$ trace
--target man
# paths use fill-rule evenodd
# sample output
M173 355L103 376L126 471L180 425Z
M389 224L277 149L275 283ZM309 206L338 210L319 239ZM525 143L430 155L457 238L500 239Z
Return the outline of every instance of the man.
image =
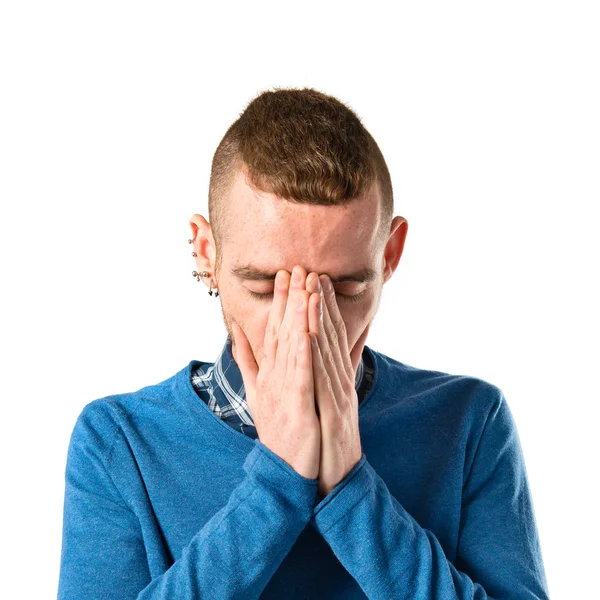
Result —
M168 380L131 392L91 401L80 414L71 437L67 465L59 598L191 599L195 598L458 599L548 599L547 586L521 446L508 404L499 388L481 379L413 368L364 345L384 287L398 266L407 234L407 220L393 214L392 185L382 153L355 113L336 99L310 88L269 90L255 98L226 133L213 158L209 195L210 224L197 213L190 219L197 280L217 290L228 338L215 364L193 360Z

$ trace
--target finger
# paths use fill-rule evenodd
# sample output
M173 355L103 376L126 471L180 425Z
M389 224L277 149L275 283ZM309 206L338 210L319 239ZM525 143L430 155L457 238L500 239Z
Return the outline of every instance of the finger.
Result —
M307 318L302 311L306 312L306 290L304 289L306 276L304 269L296 265L292 271L292 277L286 303L285 313L279 329L278 340L278 344L275 361L275 368L277 373L284 373L287 367L288 355L290 350L291 340L291 336L299 329L307 330ZM302 296L303 307L298 307L298 298ZM295 279L295 275L298 275L298 280Z
M259 368L256 362L249 342L245 334L241 328L236 322L232 322L232 329L234 336L234 340L236 348L236 361L240 370L245 385L247 396L253 396L256 388L256 379Z
M265 332L263 347L264 355L274 362L277 352L278 339L280 326L284 316L287 302L290 279L290 274L285 270L279 270L276 275L274 283L273 300Z
M337 403L331 380L326 369L322 354L319 345L318 337L311 333L310 336L313 371L313 382L316 401L321 419L328 420L337 408Z
M323 311L324 328L327 332L334 356L337 364L339 364L346 376L350 376L352 367L349 354L346 326L338 306L334 288L331 281L327 275L320 276L325 301Z
M320 280L318 274L312 271L307 277L306 282L306 288L311 294L309 298L308 315L308 332L318 336L320 324L320 311L322 306L321 299L321 289Z
M307 289L311 290L311 294L309 298L308 317L308 330L310 338L311 352L313 364L313 381L317 382L317 368L314 364L317 356L317 350L313 348L313 341L318 338L321 317L320 312L322 309L322 302L318 274L312 273L307 278ZM316 399L316 389L315 391L315 410L317 415L320 416L320 411L318 402Z
M317 332L316 337L323 367L326 374L326 380L331 387L331 392L335 400L341 403L345 393L341 383L342 381L338 372L338 366L330 344L327 333L324 326L324 312L319 312L317 306L317 302L314 302L312 320L317 322ZM326 310L325 304L321 298L322 311Z
M316 411L315 403L314 384L312 361L312 353L308 333L304 331L295 334L298 341L295 353L296 357L294 371L294 381L295 389L302 391L300 402L298 407L305 415L308 410ZM301 340L297 337L300 336Z
M286 389L292 389L291 385L295 379L295 374L299 339L298 332L293 332L293 333L290 339L290 345L287 360L287 366L284 378Z
M347 371L341 356L338 337L339 337L329 316L326 298L327 293L322 285L321 300L322 309L319 318L318 338L319 346L325 367L329 375L336 397L341 400L344 394L344 387L341 383L348 379ZM332 291L333 296L336 293Z

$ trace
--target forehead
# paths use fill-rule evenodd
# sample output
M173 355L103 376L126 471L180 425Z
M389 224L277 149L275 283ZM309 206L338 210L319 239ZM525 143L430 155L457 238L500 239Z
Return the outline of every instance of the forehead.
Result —
M343 206L314 205L289 201L268 193L258 191L247 185L242 170L237 175L230 190L227 241L223 253L224 262L229 263L229 268L248 278L261 278L257 271L273 276L280 269L291 271L295 264L300 264L309 272L327 273L334 277L362 272L358 275L367 281L373 273L368 273L375 260L377 233L380 223L380 199L378 187L374 186L364 195Z

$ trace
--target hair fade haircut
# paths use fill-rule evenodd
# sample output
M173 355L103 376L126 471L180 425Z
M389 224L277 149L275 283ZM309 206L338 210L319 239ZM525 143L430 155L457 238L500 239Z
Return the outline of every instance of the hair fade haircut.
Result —
M235 176L240 170L244 171L247 184L263 192L272 193L289 201L318 205L341 205L349 202L366 192L377 181L382 199L379 241L387 241L393 214L393 193L390 175L384 158L377 144L354 111L336 98L311 88L274 88L261 93L249 102L237 120L228 128L213 156L209 186L209 219L216 247L216 274L220 271L222 243L229 238L227 197Z

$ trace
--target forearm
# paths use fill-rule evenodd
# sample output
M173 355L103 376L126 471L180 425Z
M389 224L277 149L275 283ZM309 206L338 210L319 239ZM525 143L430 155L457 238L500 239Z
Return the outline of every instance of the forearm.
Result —
M246 476L231 494L226 504L195 535L172 566L159 576L150 580L144 544L135 515L125 506L119 503L117 495L108 485L105 474L78 484L77 477L90 466L79 462L85 457L77 453L72 456L67 472L63 549L58 600L74 599L135 598L139 600L248 598L258 598L310 519L316 498L317 481L304 478L257 440L244 465Z
M544 575L531 555L532 550L527 541L511 540L512 531L493 533L481 526L478 533L483 540L488 540L489 563L495 565L482 574L483 579L478 581L458 569L447 559L440 543L432 532L421 527L415 520L390 493L387 487L368 462L364 454L360 462L332 494L317 506L311 523L328 543L337 557L371 600L420 598L434 600L491 600L498 597L517 600L547 600ZM510 544L511 552L502 554L501 546Z
M150 583L139 596L138 600L154 600L190 598L258 598L310 519L315 498L317 482L303 478L258 441L247 463L249 475L233 492L228 502L196 535L173 566L161 576Z

